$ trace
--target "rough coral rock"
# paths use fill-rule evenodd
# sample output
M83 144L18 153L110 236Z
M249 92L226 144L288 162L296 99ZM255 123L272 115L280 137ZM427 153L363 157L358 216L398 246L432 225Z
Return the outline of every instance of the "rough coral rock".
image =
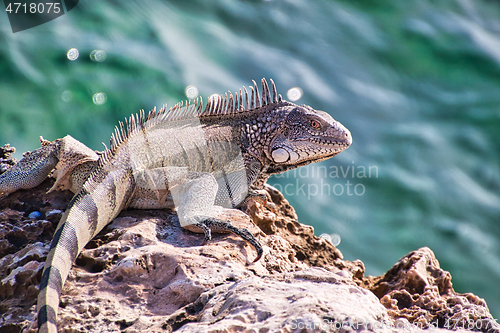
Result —
M16 164L17 160L11 155L16 151L14 147L10 147L10 144L6 144L2 147L0 147L0 174L4 172L12 166Z
M453 290L450 273L441 269L439 263L434 254L429 248L424 247L403 257L383 276L371 279L371 285L366 286L378 296L381 302L388 310L388 314L394 318L405 318L411 322L425 328L432 324L452 329L462 328L470 330L487 332L498 331L499 327L495 320L491 315L484 300L470 293L458 294Z
M220 209L217 214L239 227L246 227L257 236L265 249L263 259L252 264L256 252L246 242L232 235L214 234L213 240L202 246L200 235L182 229L174 213L161 210L126 210L88 244L75 263L62 292L59 314L59 327L62 332L329 332L374 332L421 331L422 324L427 322L430 332L444 330L431 327L435 318L470 318L484 310L483 318L491 318L484 301L470 294L460 296L452 290L449 273L441 270L431 251L424 248L405 257L383 277L364 277L364 264L359 260L352 262L342 260L342 254L329 242L315 236L313 228L299 223L293 209L277 190L267 187L269 205L251 201L246 208L247 215L239 211ZM0 332L29 332L35 329L35 307L39 281L53 231L71 196L68 192L45 193L52 185L49 180L35 189L16 192L0 201Z

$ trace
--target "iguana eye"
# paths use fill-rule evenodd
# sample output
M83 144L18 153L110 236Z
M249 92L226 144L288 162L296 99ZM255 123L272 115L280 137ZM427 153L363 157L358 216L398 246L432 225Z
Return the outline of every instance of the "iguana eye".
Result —
M310 123L311 127L318 130L321 129L321 125L319 121L313 119L313 120L310 121Z

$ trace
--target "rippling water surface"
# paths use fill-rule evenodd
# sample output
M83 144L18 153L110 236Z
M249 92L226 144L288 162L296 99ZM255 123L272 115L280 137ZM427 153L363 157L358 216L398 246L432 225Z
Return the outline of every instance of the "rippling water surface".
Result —
M317 234L327 233L341 239L339 247L347 260L362 259L370 275L380 275L408 251L427 245L434 251L443 268L451 272L457 292L472 292L486 299L494 316L500 318L500 109L500 6L497 2L481 0L433 1L419 0L374 2L370 1L308 1L304 0L242 1L155 1L145 2L82 1L69 13L44 25L13 34L5 13L0 13L0 144L9 142L21 152L38 148L38 136L51 140L70 134L95 149L102 149L101 142L107 142L116 122L135 111L177 102L197 93L203 97L248 85L251 79L273 78L282 96L295 87L291 97L329 113L351 130L354 142L349 149L333 159L273 178L268 182L281 188L298 213L301 222L313 225Z

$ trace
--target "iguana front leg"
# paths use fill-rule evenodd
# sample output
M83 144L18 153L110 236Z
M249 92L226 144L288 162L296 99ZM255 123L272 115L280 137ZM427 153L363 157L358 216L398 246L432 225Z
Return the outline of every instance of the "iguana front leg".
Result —
M205 234L205 242L211 239L211 231L222 233L227 232L233 233L247 241L254 247L257 252L257 256L254 262L258 261L261 257L263 252L262 246L248 230L243 228L240 229L233 226L227 221L211 217L214 202L218 187L216 180L211 174L205 173L190 173L183 182L181 191L183 195L178 207L178 214L181 226L191 231Z
M78 192L81 187L96 164L96 162L99 158L98 154L69 135L65 137L51 142L40 138L42 147L31 152L25 153L23 158L17 164L10 168L4 173L0 175L0 194L8 194L16 191L20 189L27 189L36 187L44 181L51 172L53 172L52 176L56 178L56 182L49 191L56 189L69 189L74 193Z
M173 206L177 208L178 217L182 227L195 233L205 233L204 243L211 239L211 232L224 233L232 233L242 238L251 244L257 252L257 257L254 262L259 260L263 253L262 247L258 241L247 229L234 227L230 222L215 218L212 215L215 199L218 189L218 185L214 176L209 173L191 172L185 167L164 167L158 168L134 171L134 176L137 188L129 205L132 208L168 208Z

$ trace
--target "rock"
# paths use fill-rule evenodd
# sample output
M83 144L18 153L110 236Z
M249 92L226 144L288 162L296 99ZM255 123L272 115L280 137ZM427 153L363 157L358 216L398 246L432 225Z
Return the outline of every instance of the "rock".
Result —
M491 315L484 300L470 293L464 294L458 294L453 290L450 273L441 269L438 262L433 253L429 248L424 247L407 255L398 261L384 276L376 278L367 278L365 286L380 298L381 302L388 310L388 314L393 318L405 318L411 322L425 328L432 324L438 323L439 327L445 327L453 329L458 328L481 331L489 331L498 330L499 326Z
M46 219L50 221L55 224L57 224L60 220L64 212L62 210L58 209L52 209L54 210L47 211L45 214Z
M73 195L70 191L46 193L50 187L47 187L54 182L48 179L35 189L18 191L11 194L5 198L0 197L0 258L8 254L13 254L28 245L40 241L48 244L51 240L59 220L53 220L54 215L50 216L50 221L46 219L47 213L54 210L64 211ZM36 220L30 218L29 215L36 210L40 214Z
M203 294L199 298L203 305L203 310L195 314L182 309L172 314L165 323L173 328L180 327L176 332L214 332L227 331L260 332L263 328L270 332L274 332L281 328L286 332L301 331L316 331L317 327L330 328L351 322L360 326L381 321L391 321L383 307L372 293L357 286L352 280L320 268L308 268L297 274L289 273L271 277L262 278L254 276L238 281L233 284L224 284L208 291Z
M6 144L2 147L0 147L0 174L1 174L11 167L17 163L16 159L12 157L12 154L16 151L14 147L10 147L10 144Z
M240 211L219 208L215 211L220 218L231 220L235 226L248 228L262 243L265 253L260 261L252 263L256 253L248 243L231 234L214 234L211 241L201 247L202 236L181 228L174 213L163 210L131 210L123 212L86 246L77 259L63 288L58 319L60 332L328 332L332 331L355 332L371 331L378 332L417 331L429 326L428 332L445 330L432 327L437 322L442 327L443 319L468 318L472 320L486 320L494 324L483 300L471 294L460 295L453 291L449 273L442 271L430 249L421 249L406 256L382 277L365 277L363 262L342 260L341 252L326 240L315 236L313 228L299 223L293 209L277 190L267 186L268 204L251 201L244 208L248 215ZM56 223L71 198L67 192L45 193L53 185L49 180L33 190L15 192L0 202L1 239L0 282L0 332L34 332L36 315L35 305L43 264ZM40 220L27 219L27 214L34 211L41 212Z

